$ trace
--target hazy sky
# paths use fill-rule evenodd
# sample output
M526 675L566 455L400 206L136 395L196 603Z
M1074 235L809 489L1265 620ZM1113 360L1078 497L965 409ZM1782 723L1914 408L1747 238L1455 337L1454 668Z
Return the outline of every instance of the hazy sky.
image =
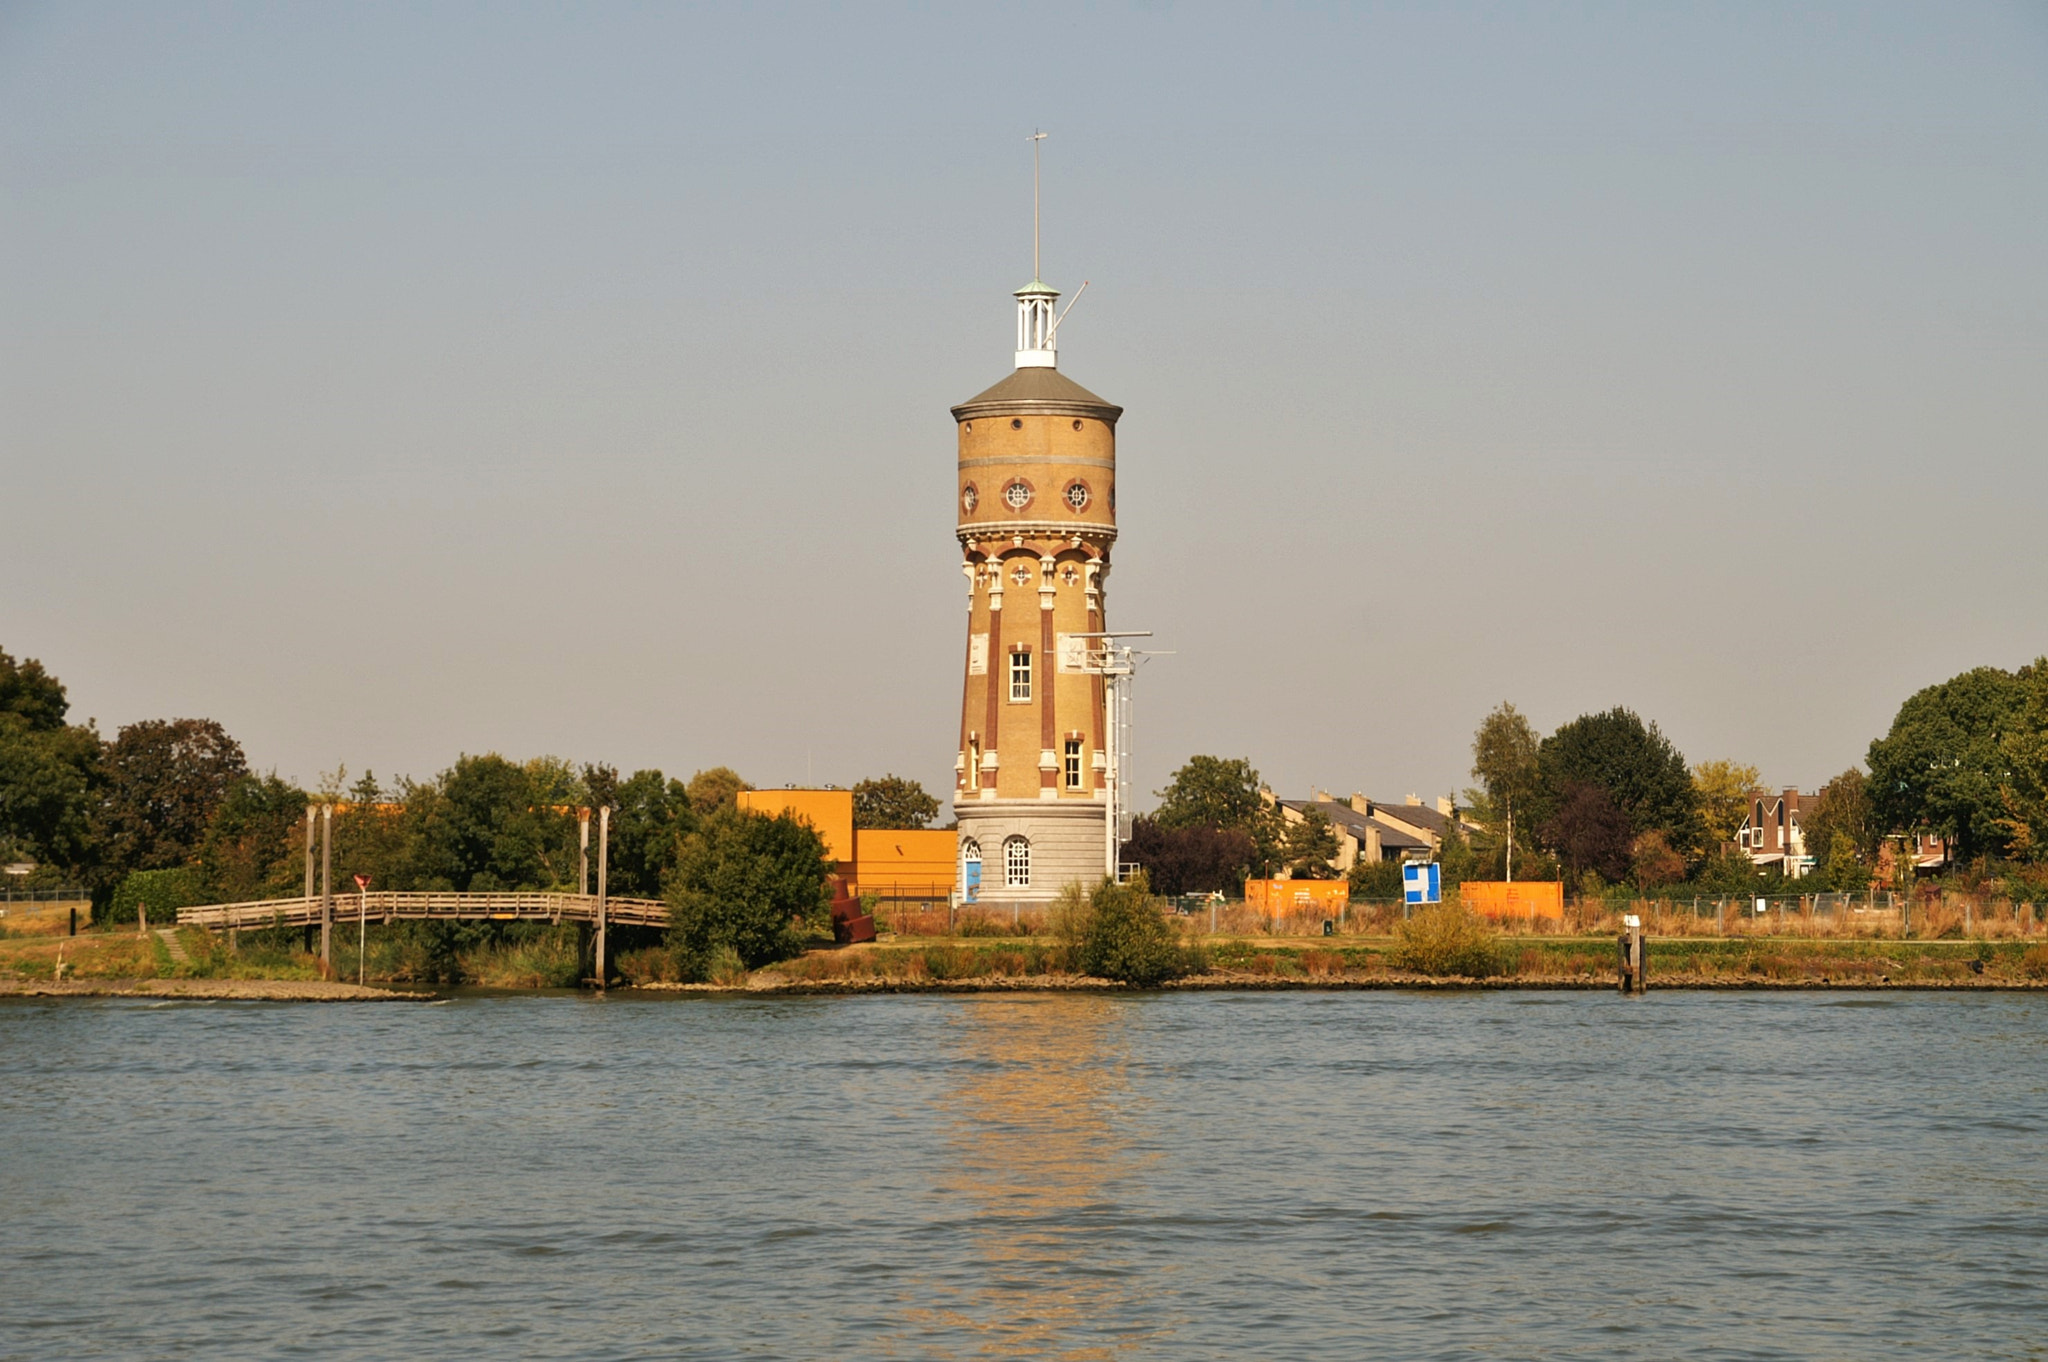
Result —
M1467 785L1471 730L1503 698L1544 728L1620 703L1658 721L1691 759L1731 756L1808 787L1857 760L1909 692L1964 669L2048 653L2048 6L2015 4L971 7L94 5L0 6L0 648L45 660L104 731L144 717L216 717L260 765L308 782L337 765L427 776L465 751L560 755L679 772L725 762L763 785L901 772L950 791L966 604L953 527L953 405L1010 371L1012 291L1029 277L1029 131L1046 128L1046 279L1090 290L1062 332L1062 370L1124 407L1111 626L1153 629L1166 650L1138 680L1137 777L1148 791L1191 752L1249 756L1277 788L1432 794Z

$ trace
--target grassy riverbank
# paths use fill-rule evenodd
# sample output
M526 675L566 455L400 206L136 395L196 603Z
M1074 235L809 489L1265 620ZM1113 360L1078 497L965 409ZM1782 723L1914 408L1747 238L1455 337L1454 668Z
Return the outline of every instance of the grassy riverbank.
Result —
M1652 987L2048 987L2048 942L1854 939L1750 936L1735 938L1656 938L1649 944ZM47 984L126 986L143 981L320 981L319 961L299 933L244 933L238 941L193 928L170 933L94 932L71 937L0 937L0 993L42 992ZM1067 948L1046 937L905 939L846 949L820 949L755 973L746 983L754 989L1028 987L1095 987L1073 973ZM426 986L462 984L509 988L569 987L579 983L581 946L575 928L537 926L463 942L380 928L371 933L364 977L369 983ZM1182 983L1182 987L1395 986L1461 980L1455 973L1429 974L1402 967L1400 942L1394 937L1350 937L1327 941L1225 936L1200 940L1207 967ZM1613 984L1615 943L1605 935L1498 938L1494 968L1484 982L1493 987L1599 987ZM621 951L615 983L657 988L671 983L656 951ZM336 980L356 978L355 939L336 932Z
M1749 938L1663 938L1650 943L1650 977L1653 987L1871 986L1996 987L2048 986L2048 943ZM1054 943L1024 938L1008 940L960 939L819 951L756 973L756 978L800 985L830 984L951 985L973 980L1014 983L1067 977L1065 953ZM1403 969L1396 938L1352 938L1329 944L1242 937L1207 939L1203 944L1209 968L1185 981L1191 985L1392 985L1462 978ZM1616 948L1612 937L1502 938L1497 969L1484 981L1493 986L1610 986L1615 979Z

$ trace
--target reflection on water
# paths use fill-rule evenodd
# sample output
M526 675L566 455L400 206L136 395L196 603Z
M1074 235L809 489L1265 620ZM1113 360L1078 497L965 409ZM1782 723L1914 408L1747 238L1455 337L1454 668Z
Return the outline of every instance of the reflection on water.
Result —
M913 1278L903 1312L929 1353L953 1355L952 1339L972 1339L965 1350L980 1355L1104 1358L1138 1342L1159 1342L1158 1330L1134 1328L1133 1272L1127 1245L1107 1222L1114 1216L1112 1187L1138 1170L1122 1128L1132 1107L1126 1069L1125 1008L1100 997L1051 995L977 1002L954 1012L947 1030L956 1078L936 1098L947 1132L947 1163L932 1172L933 1192L951 1218L965 1222L972 1261L946 1264L944 1275Z
M1354 994L624 1000L469 996L439 1008L0 1003L0 1201L8 1215L0 1273L0 1358L552 1358L1155 1358L1188 1361L1474 1358L2039 1358L2048 1301L2048 1198L2039 1173L2048 995L1724 995L1662 991L1648 997Z

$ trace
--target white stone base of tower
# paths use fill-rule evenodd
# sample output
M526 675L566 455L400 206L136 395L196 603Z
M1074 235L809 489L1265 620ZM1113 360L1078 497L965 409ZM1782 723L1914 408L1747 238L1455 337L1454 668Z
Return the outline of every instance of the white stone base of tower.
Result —
M967 840L973 838L980 848L982 869L979 905L1034 907L1050 903L1067 884L1077 883L1090 891L1104 879L1106 871L1106 803L1080 800L1020 800L958 801L955 806L963 856ZM1030 848L1030 883L1021 887L1006 884L1005 843L1022 836Z

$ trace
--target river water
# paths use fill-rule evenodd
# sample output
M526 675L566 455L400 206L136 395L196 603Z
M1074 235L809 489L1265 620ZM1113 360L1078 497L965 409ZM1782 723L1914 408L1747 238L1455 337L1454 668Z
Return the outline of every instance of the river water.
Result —
M2048 997L2033 994L1369 993L817 998L461 997L428 1006L47 1001L0 1005L0 1357L1063 1358L2048 1357Z

